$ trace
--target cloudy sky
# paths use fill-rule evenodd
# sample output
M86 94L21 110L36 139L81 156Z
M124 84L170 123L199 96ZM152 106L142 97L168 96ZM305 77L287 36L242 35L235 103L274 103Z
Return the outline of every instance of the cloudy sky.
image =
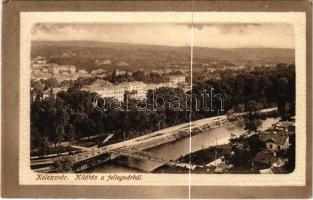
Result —
M34 25L32 31L32 39L35 40L61 41L66 40L84 40L110 42L116 42L140 44L171 45L169 46L185 46L191 44L191 33L193 27L193 41L195 46L218 48L262 47L277 48L294 48L294 34L292 25L286 24L193 24L195 25L187 24L59 24L45 23Z

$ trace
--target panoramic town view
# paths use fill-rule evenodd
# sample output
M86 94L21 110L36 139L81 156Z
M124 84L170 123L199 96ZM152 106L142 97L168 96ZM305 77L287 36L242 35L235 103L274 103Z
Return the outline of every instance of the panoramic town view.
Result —
M210 174L290 174L295 168L295 56L293 26L286 24L89 24L38 23L32 27L30 101L31 105L30 144L30 166L33 171L43 173L163 173L174 174L187 173ZM194 37L190 39L191 31Z

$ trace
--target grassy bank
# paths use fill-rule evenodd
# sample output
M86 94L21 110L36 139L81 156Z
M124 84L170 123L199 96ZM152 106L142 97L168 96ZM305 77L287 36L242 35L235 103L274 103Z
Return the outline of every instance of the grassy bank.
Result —
M183 157L178 159L179 162L188 163L190 158L190 163L194 165L205 165L226 154L230 153L230 146L227 144L223 144L225 145L220 145L212 147L211 147L194 152Z

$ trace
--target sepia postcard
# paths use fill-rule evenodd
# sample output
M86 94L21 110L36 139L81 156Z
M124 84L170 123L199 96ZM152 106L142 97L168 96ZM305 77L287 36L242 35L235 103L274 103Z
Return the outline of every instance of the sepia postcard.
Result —
M8 39L3 50L12 52L4 55L3 77L4 87L2 91L15 87L11 94L7 91L4 95L2 138L2 189L4 196L19 197L73 197L126 198L190 198L307 197L311 195L311 134L312 130L311 103L312 66L309 21L311 16L309 4L292 2L279 10L279 3L265 4L264 9L247 12L237 3L234 9L215 10L219 3L201 2L172 2L173 6L178 3L181 7L171 10L162 10L162 1L150 3L155 9L145 9L149 2L125 2L134 8L124 9L113 2L98 2L105 10L87 8L73 9L67 3L63 2L68 9L60 10L61 4L52 4L51 10L39 3L34 3L34 10L25 9L25 4L14 4L8 10L18 9L18 31L10 38L9 32L5 35ZM41 194L35 195L29 192L30 187ZM290 10L292 3L300 6ZM17 81L14 85L8 86L9 81ZM7 178L11 172L17 178ZM9 154L14 154L14 160L10 160ZM11 49L14 38L18 40ZM44 6L41 11L37 5ZM268 194L261 194L264 189Z

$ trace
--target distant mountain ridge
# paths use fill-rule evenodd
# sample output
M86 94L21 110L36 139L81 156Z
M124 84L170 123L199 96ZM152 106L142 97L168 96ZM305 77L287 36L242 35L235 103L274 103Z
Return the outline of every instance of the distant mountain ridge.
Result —
M122 60L130 63L135 62L143 62L147 63L160 62L168 60L175 60L187 62L190 60L190 46L183 46L177 47L171 46L136 44L103 42L93 41L32 41L32 48L31 53L33 57L39 55L49 57L57 57L66 51L74 52L75 56L96 59L113 59ZM262 61L277 63L282 62L287 63L294 62L295 58L295 53L294 49L272 48L235 48L225 49L202 47L194 47L193 50L194 60L226 60L230 61L249 60L257 62Z

